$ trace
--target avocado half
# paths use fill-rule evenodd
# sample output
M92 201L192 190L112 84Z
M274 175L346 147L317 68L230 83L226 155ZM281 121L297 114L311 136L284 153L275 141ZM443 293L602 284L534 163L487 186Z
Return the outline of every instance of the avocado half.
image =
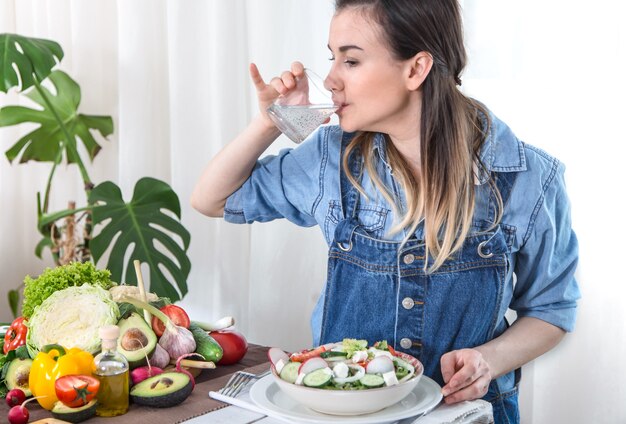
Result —
M55 402L51 411L53 417L64 422L77 423L84 421L92 417L96 414L97 403L96 399L92 399L90 402L80 407L68 407L60 401Z
M152 407L163 408L175 406L183 402L191 393L193 389L192 381L188 375L178 372L167 372L151 377L133 386L130 391L130 397L133 402L137 404Z
M155 333L142 316L134 312L126 318L121 320L117 324L120 330L120 334L118 341L117 349L128 361L131 369L142 366L147 364L147 360L152 354L156 348L157 338Z
M29 385L29 381L30 371L33 361L32 359L27 359L15 358L9 363L6 374L5 383L8 390L16 389L21 389L25 394L27 398L32 395Z

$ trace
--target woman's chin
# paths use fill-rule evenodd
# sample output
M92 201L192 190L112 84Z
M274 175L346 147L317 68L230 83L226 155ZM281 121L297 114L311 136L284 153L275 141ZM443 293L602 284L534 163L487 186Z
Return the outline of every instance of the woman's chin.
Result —
M350 122L343 119L339 119L339 125L344 132L346 132L350 133L355 132L359 130L355 125L350 123Z

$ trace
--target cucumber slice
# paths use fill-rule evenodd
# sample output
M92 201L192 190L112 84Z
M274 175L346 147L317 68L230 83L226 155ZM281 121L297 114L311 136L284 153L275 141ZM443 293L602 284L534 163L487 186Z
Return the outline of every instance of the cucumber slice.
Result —
M385 383L384 378L381 376L377 374L365 374L359 381L365 386L369 388L373 388L382 387Z
M298 376L298 371L301 365L301 362L289 362L285 364L280 373L280 377L284 380L290 383L295 383Z
M347 358L347 354L346 352L334 351L325 351L320 354L321 357L326 359L329 358L333 358L337 357L342 358Z
M303 380L303 384L306 386L319 388L324 386L328 384L331 380L331 373L328 372L328 368L324 368L322 369L318 369L306 375Z

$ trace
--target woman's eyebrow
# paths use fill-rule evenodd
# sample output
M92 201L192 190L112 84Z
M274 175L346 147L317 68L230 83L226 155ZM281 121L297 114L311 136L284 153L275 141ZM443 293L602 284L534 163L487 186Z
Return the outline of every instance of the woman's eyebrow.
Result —
M356 45L343 45L345 46L341 46L338 48L339 52L344 52L353 49L355 49L363 51L363 48L360 47ZM327 44L328 49L332 51L331 47L328 45Z

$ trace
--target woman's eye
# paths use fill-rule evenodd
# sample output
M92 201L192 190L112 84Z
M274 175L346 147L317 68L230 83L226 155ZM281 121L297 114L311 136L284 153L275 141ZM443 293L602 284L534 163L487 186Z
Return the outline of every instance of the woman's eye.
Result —
M344 63L348 65L349 67L353 67L357 65L358 63L358 61L354 60L350 60L346 59L345 61L344 59Z
M336 60L335 59L335 57L331 57L327 60L332 61Z

